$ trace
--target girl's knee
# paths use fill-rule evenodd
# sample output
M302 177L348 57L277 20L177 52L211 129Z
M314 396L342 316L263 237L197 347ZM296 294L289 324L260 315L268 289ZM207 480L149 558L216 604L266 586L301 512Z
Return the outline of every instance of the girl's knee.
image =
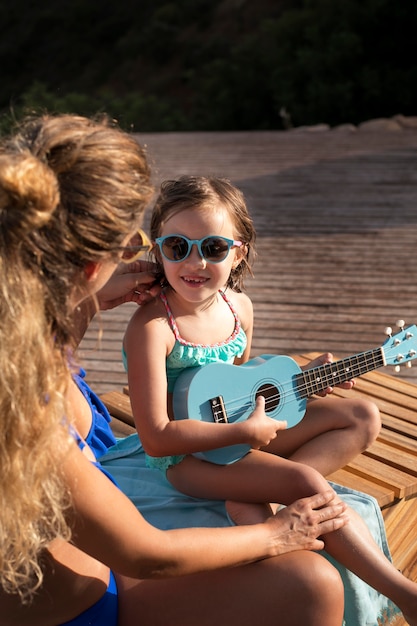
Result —
M292 494L295 499L305 497L328 490L328 483L321 473L312 467L303 463L299 463L293 468L293 472L289 479L290 483L292 486Z
M352 401L351 414L353 422L353 428L355 428L360 435L363 442L363 449L367 448L374 442L380 431L381 427L381 421L379 409L373 402L362 399L354 399Z

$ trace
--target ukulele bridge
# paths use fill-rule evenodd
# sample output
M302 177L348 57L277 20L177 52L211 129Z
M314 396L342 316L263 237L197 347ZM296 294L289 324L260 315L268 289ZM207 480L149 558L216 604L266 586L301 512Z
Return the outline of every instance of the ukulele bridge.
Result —
M210 404L213 418L214 422L219 423L228 423L228 420L224 403L222 396L218 396L210 399Z

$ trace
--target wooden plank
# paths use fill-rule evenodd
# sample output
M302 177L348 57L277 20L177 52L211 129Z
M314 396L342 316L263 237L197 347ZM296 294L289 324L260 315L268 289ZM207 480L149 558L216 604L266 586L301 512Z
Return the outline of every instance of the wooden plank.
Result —
M361 454L350 462L346 467L353 473L359 476L370 479L377 484L389 488L393 490L396 498L400 499L413 496L417 493L417 477L416 477L398 469L387 465L383 462L372 458L364 454Z
M388 443L399 450L406 451L416 456L416 462L417 460L417 439L413 437L407 436L407 433L399 432L386 428L383 426L378 437L378 440Z
M124 421L112 415L112 420L111 425L112 431L116 438L123 438L135 432L135 429Z
M411 439L415 439L417 435L417 430L415 426L406 421L401 420L397 416L393 415L388 415L382 412L381 415L382 422L385 427L390 430L406 436Z
M394 490L390 487L376 483L370 478L353 473L347 468L343 468L326 477L326 478L331 481L351 489L365 493L375 498L378 502L381 509L389 505L392 505L396 500Z
M417 459L415 455L405 450L399 450L388 443L376 440L363 454L373 459L376 459L382 462L387 466L399 469L411 476L417 476ZM407 495L415 495L415 493Z
M135 427L129 396L119 391L111 391L100 395L101 399L107 407L111 415L123 421L131 427Z
M417 509L417 497L410 500L403 500L395 505L384 509L383 512L384 522L394 563L404 574L412 580L417 580L417 535L416 531Z

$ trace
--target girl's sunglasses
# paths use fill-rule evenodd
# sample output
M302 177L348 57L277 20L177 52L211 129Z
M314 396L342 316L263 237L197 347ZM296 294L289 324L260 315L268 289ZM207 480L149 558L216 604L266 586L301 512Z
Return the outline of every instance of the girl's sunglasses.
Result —
M143 254L151 249L151 245L149 240L145 232L139 229L135 234L129 241L127 246L123 247L120 259L121 263L129 264L134 262L140 258Z
M211 235L198 240L191 240L182 235L173 234L160 237L155 239L155 243L159 246L160 251L165 259L171 262L179 262L184 260L190 255L193 245L196 245L200 256L209 263L220 263L226 259L232 247L241 247L244 243L219 236Z

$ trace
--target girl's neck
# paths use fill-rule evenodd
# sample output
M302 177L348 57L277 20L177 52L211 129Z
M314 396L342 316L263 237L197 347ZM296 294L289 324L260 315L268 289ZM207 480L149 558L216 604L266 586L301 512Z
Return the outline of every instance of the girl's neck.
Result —
M182 315L194 315L207 314L209 310L218 305L219 301L219 293L217 292L213 294L203 301L194 302L186 300L169 286L168 286L165 291L166 296L175 316Z

